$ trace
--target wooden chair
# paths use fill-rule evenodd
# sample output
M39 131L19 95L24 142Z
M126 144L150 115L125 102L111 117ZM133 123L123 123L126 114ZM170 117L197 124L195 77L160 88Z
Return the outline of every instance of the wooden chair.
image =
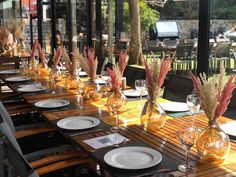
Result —
M212 60L211 63L212 61L215 65L215 68L219 68L221 62L223 62L225 69L230 68L231 49L231 47L232 43L230 42L218 42L215 49L214 49L211 60Z
M170 75L170 77L168 81L164 90L163 97L164 98L168 100L179 102L186 102L187 95L191 94L193 91L194 90L192 80L187 78L182 77L178 75Z
M4 107L0 101L0 114L4 123L8 125L9 129L10 128L11 132L17 140L25 154L32 154L27 156L33 156L36 151L40 150L45 153L60 151L62 151L65 149L74 149L75 147L61 135L57 133L55 128L45 122L34 123L34 122L29 123L20 125L20 126L15 127L13 122L10 116L7 111ZM34 144L33 149L31 145L31 144ZM46 143L41 143L41 141L43 141ZM43 148L44 151L42 151Z
M234 90L232 94L232 96L230 102L226 111L223 115L223 116L236 120L236 90Z
M194 44L190 43L190 44L181 43L183 44L177 44L176 51L176 58L173 62L173 67L174 71L179 70L183 70L181 71L186 70L187 72L192 69L192 53ZM195 68L194 69L195 71Z
M63 171L61 170L66 168L71 167L75 168L78 176L94 176L94 177L98 176L89 166L92 160L88 158L87 154L83 152L63 153L59 154L33 161L29 162L23 155L21 150L18 145L15 139L7 134L6 136L8 126L2 122L0 125L1 128L0 133L0 148L1 156L5 156L9 163L10 167L8 167L9 172L11 173L13 177L18 177L16 176L25 177L36 177L43 176L49 173L52 176L58 176L62 173L69 173L65 170ZM0 164L4 163L0 160Z

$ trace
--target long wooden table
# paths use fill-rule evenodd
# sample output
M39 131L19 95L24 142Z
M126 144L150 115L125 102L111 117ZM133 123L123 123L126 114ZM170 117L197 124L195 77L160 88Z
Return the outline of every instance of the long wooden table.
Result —
M126 146L133 143L142 143L149 147L157 150L167 157L173 160L177 163L183 163L185 159L185 151L176 136L178 126L182 121L191 120L191 116L176 118L171 118L169 117L165 125L161 130L154 132L146 132L140 124L140 119L139 117L142 109L139 105L144 103L144 101L134 100L130 100L127 107L127 111L126 111L120 115L120 124L126 128L123 130L119 130L120 134L131 140L123 145ZM115 125L115 118L108 112L106 105L106 98L96 101L86 101L85 103L86 109L73 108L67 110L41 111L47 121L49 122L61 133L84 150L88 152L91 156L104 170L109 172L113 176L122 176L121 172L114 169L104 163L98 156L111 148L111 147L100 149L94 149L85 143L84 140L105 135L112 134L109 127L108 128L85 132L74 136L70 136L57 127L55 122L66 117L80 115L89 115L99 119L106 124L111 126ZM176 169L170 173L176 176L187 176L191 177L204 176L208 177L219 176L228 176L226 177L236 176L236 143L231 142L231 149L229 154L223 163L219 164L198 164L199 157L195 146L191 148L189 157L190 159L190 163L195 166L194 172L186 174L180 172ZM28 95L22 95L23 98L31 104L39 100L54 97L69 99L76 107L78 104L78 96L73 92L69 92L63 89L62 89L59 94L44 93ZM196 117L196 124L203 130L207 125L208 120L204 114L198 114ZM223 117L219 118L219 123L224 123L233 120ZM136 172L127 171L127 174L133 176L138 176ZM15 90L17 85L7 83L10 87ZM160 103L165 100L159 99ZM140 172L141 173L145 172L145 170Z

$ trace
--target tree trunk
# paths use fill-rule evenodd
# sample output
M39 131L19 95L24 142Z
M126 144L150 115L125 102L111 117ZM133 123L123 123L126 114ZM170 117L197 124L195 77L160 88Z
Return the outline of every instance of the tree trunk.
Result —
M139 0L128 0L130 13L131 25L131 36L130 45L129 60L129 64L140 64L142 60L142 52L141 35L140 17L139 2Z
M113 59L113 8L112 10L113 4L113 0L108 0L108 57L110 62L112 63Z

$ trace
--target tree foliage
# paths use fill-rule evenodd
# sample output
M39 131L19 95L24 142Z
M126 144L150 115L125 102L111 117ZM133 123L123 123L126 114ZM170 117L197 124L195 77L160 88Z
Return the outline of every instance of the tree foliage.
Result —
M141 31L145 31L149 29L149 27L153 25L159 18L159 12L154 9L150 8L146 2L143 1L145 0L141 0L139 1L140 15ZM124 4L124 28L126 31L130 31L130 16L129 5L126 1Z
M178 1L168 0L165 5L161 10L161 18L164 19L198 19L199 15L199 0ZM236 0L212 0L211 3L211 18L214 19L236 19Z

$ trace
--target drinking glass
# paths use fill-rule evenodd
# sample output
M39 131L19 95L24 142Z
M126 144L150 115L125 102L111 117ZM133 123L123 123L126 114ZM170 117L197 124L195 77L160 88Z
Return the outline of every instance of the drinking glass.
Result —
M79 93L81 97L80 96L79 108L81 109L85 108L84 103L84 97L87 90L87 85L84 83L80 81L79 82L77 85L78 93Z
M186 101L191 113L192 113L193 119L193 125L195 121L195 116L196 112L198 112L200 108L200 102L199 98L197 94L190 94L189 96L188 94Z
M56 83L54 75L53 75L51 72L49 76L50 84L50 89L52 89L52 94L55 94L56 93L55 89L56 91Z
M28 63L28 59L26 58L22 58L21 61L23 69L24 76L25 75L27 75Z
M179 130L178 128L177 136L184 148L186 152L185 159L185 163L178 166L178 169L182 172L186 173L191 172L193 171L193 167L190 165L189 164L189 158L188 160L189 155L189 151L193 145L194 145L199 133L198 129L196 125L192 125L192 123L188 121L179 125Z
M142 100L143 93L146 91L147 91L147 89L146 80L135 80L135 89L140 92L140 100Z
M109 85L110 81L110 77L107 71L101 71L101 77L105 82L107 87Z
M127 99L124 94L120 91L116 91L118 92L114 92L110 97L109 95L107 102L107 106L110 112L114 114L115 114L116 120L116 125L110 129L112 130L112 131L117 133L120 128L119 125L119 113L124 112L125 107L127 103Z

